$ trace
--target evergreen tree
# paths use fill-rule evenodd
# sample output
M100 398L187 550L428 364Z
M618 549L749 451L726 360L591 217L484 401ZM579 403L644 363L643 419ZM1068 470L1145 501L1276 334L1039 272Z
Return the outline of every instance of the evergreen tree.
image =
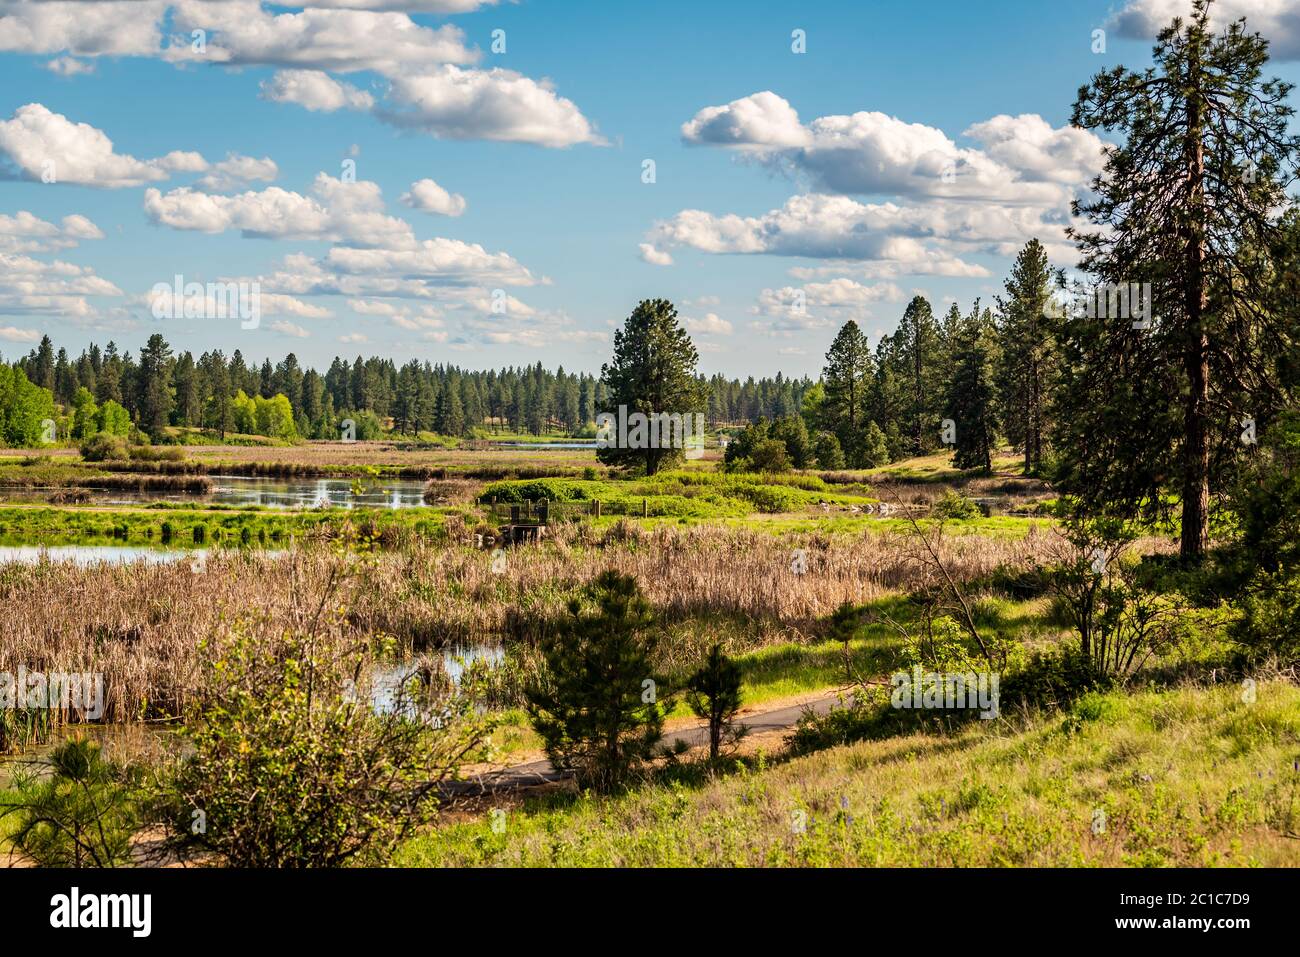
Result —
M860 458L862 468L877 468L886 464L891 460L886 436L875 421L870 421L864 435Z
M140 354L140 364L138 375L140 404L139 411L139 425L155 442L165 435L174 401L172 392L171 371L170 361L172 357L171 349L160 334L152 334Z
M667 414L687 416L703 412L706 404L696 377L698 354L688 334L679 324L675 307L667 300L645 300L638 304L621 329L614 333L614 358L602 367L602 379L608 391L606 409L598 410L617 415L620 407L625 407L628 416L638 412L648 416ZM597 450L598 459L604 464L624 467L641 466L649 476L684 458L684 449L661 447L670 443L644 441L641 448L620 447L616 443Z
M1007 298L999 299L1000 381L1001 417L1009 442L1023 449L1025 475L1037 474L1041 467L1045 435L1050 430L1049 412L1059 373L1060 358L1056 338L1056 323L1051 319L1052 274L1045 249L1036 238L1030 240L1019 253L1010 276L1005 283Z
M202 410L200 401L197 371L192 355L187 351L176 362L173 374L175 397L175 407L173 411L173 420L176 425L186 427L198 425L201 419Z
M824 393L819 410L822 427L835 434L850 466L860 468L864 434L868 419L867 407L872 375L872 358L866 337L854 321L850 319L838 332L826 356L826 364L822 373Z
M611 570L601 573L586 589L586 603L576 598L569 603L568 614L543 642L545 669L526 690L527 712L553 766L574 772L580 787L604 792L617 789L627 781L629 774L651 755L662 734L663 714L650 664L657 640L651 610L633 578Z
M1121 67L1099 74L1079 92L1072 119L1075 126L1118 133L1089 199L1075 204L1076 211L1102 229L1071 232L1082 251L1082 267L1105 284L1151 283L1150 326L1136 329L1125 314L1100 321L1075 317L1066 325L1072 353L1061 416L1062 487L1093 507L1128 514L1158 512L1171 489L1181 503L1181 556L1197 562L1207 549L1210 500L1239 452L1240 416L1262 416L1277 398L1268 376L1271 356L1290 349L1289 330L1262 308L1272 277L1265 254L1280 238L1279 217L1300 156L1300 141L1290 133L1289 83L1260 79L1268 44L1238 21L1216 34L1210 32L1210 0L1195 0L1190 20L1177 19L1158 36L1151 67L1136 74ZM1180 397L1181 409L1165 414L1173 397Z
M716 762L719 757L722 744L727 738L735 736L734 720L742 705L742 682L740 669L734 660L722 653L721 644L713 644L704 664L688 678L686 700L695 716L708 721L710 760Z
M903 416L904 431L912 455L922 455L934 448L938 441L938 427L947 379L940 332L928 300L918 295L909 302L897 334L900 338L898 351L906 404Z
M826 470L842 469L847 464L838 439L832 432L820 432L817 437L815 445L816 462L819 468Z
M53 345L49 336L44 334L36 350L32 355L27 377L31 383L41 388L47 389L53 392L55 388L55 362Z
M953 377L947 393L947 413L956 425L954 464L959 470L991 469L991 454L996 438L996 411L997 391L995 375L996 343L991 314L986 311L980 315L978 299L973 312L953 334Z

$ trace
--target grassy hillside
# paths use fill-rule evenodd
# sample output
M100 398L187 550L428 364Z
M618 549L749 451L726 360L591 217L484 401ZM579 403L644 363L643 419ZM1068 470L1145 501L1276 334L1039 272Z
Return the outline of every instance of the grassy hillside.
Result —
M555 795L507 815L505 833L494 833L485 820L447 825L406 845L395 864L447 866L1053 866L1300 865L1300 689L1283 682L1261 683L1251 704L1237 686L1084 696L1067 715L1033 718L1018 728L1005 721L976 725L952 736L922 734L859 743L701 784L659 783L619 799Z

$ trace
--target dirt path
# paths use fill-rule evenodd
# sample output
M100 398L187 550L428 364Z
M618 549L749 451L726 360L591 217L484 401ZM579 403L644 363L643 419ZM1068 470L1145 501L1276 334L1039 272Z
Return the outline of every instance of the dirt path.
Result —
M547 760L541 759L470 775L465 780L445 783L444 789L449 795L470 797L511 791L553 783L567 779L570 775L555 770ZM823 715L839 702L838 694L827 694L807 701L740 717L736 723L746 728L749 735L763 735L792 728L806 711ZM692 748L708 745L708 725L699 724L666 732L661 742L670 748L681 742Z

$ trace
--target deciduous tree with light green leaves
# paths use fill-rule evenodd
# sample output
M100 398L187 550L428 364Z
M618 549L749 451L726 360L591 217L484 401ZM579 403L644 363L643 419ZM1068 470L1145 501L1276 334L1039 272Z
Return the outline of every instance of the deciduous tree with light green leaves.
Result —
M9 446L23 448L39 446L46 439L45 421L55 421L56 414L52 392L31 383L21 369L0 364L0 435Z

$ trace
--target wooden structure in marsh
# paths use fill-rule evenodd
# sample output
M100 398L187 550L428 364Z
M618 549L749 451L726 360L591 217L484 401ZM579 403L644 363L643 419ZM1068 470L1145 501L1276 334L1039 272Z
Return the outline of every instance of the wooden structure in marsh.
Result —
M551 523L598 519L607 514L650 516L649 500L643 498L637 505L625 502L609 503L594 499L570 502L551 502L547 500L501 503L493 501L487 505L488 519L500 527L500 540L504 545L540 541L546 534L546 529Z

